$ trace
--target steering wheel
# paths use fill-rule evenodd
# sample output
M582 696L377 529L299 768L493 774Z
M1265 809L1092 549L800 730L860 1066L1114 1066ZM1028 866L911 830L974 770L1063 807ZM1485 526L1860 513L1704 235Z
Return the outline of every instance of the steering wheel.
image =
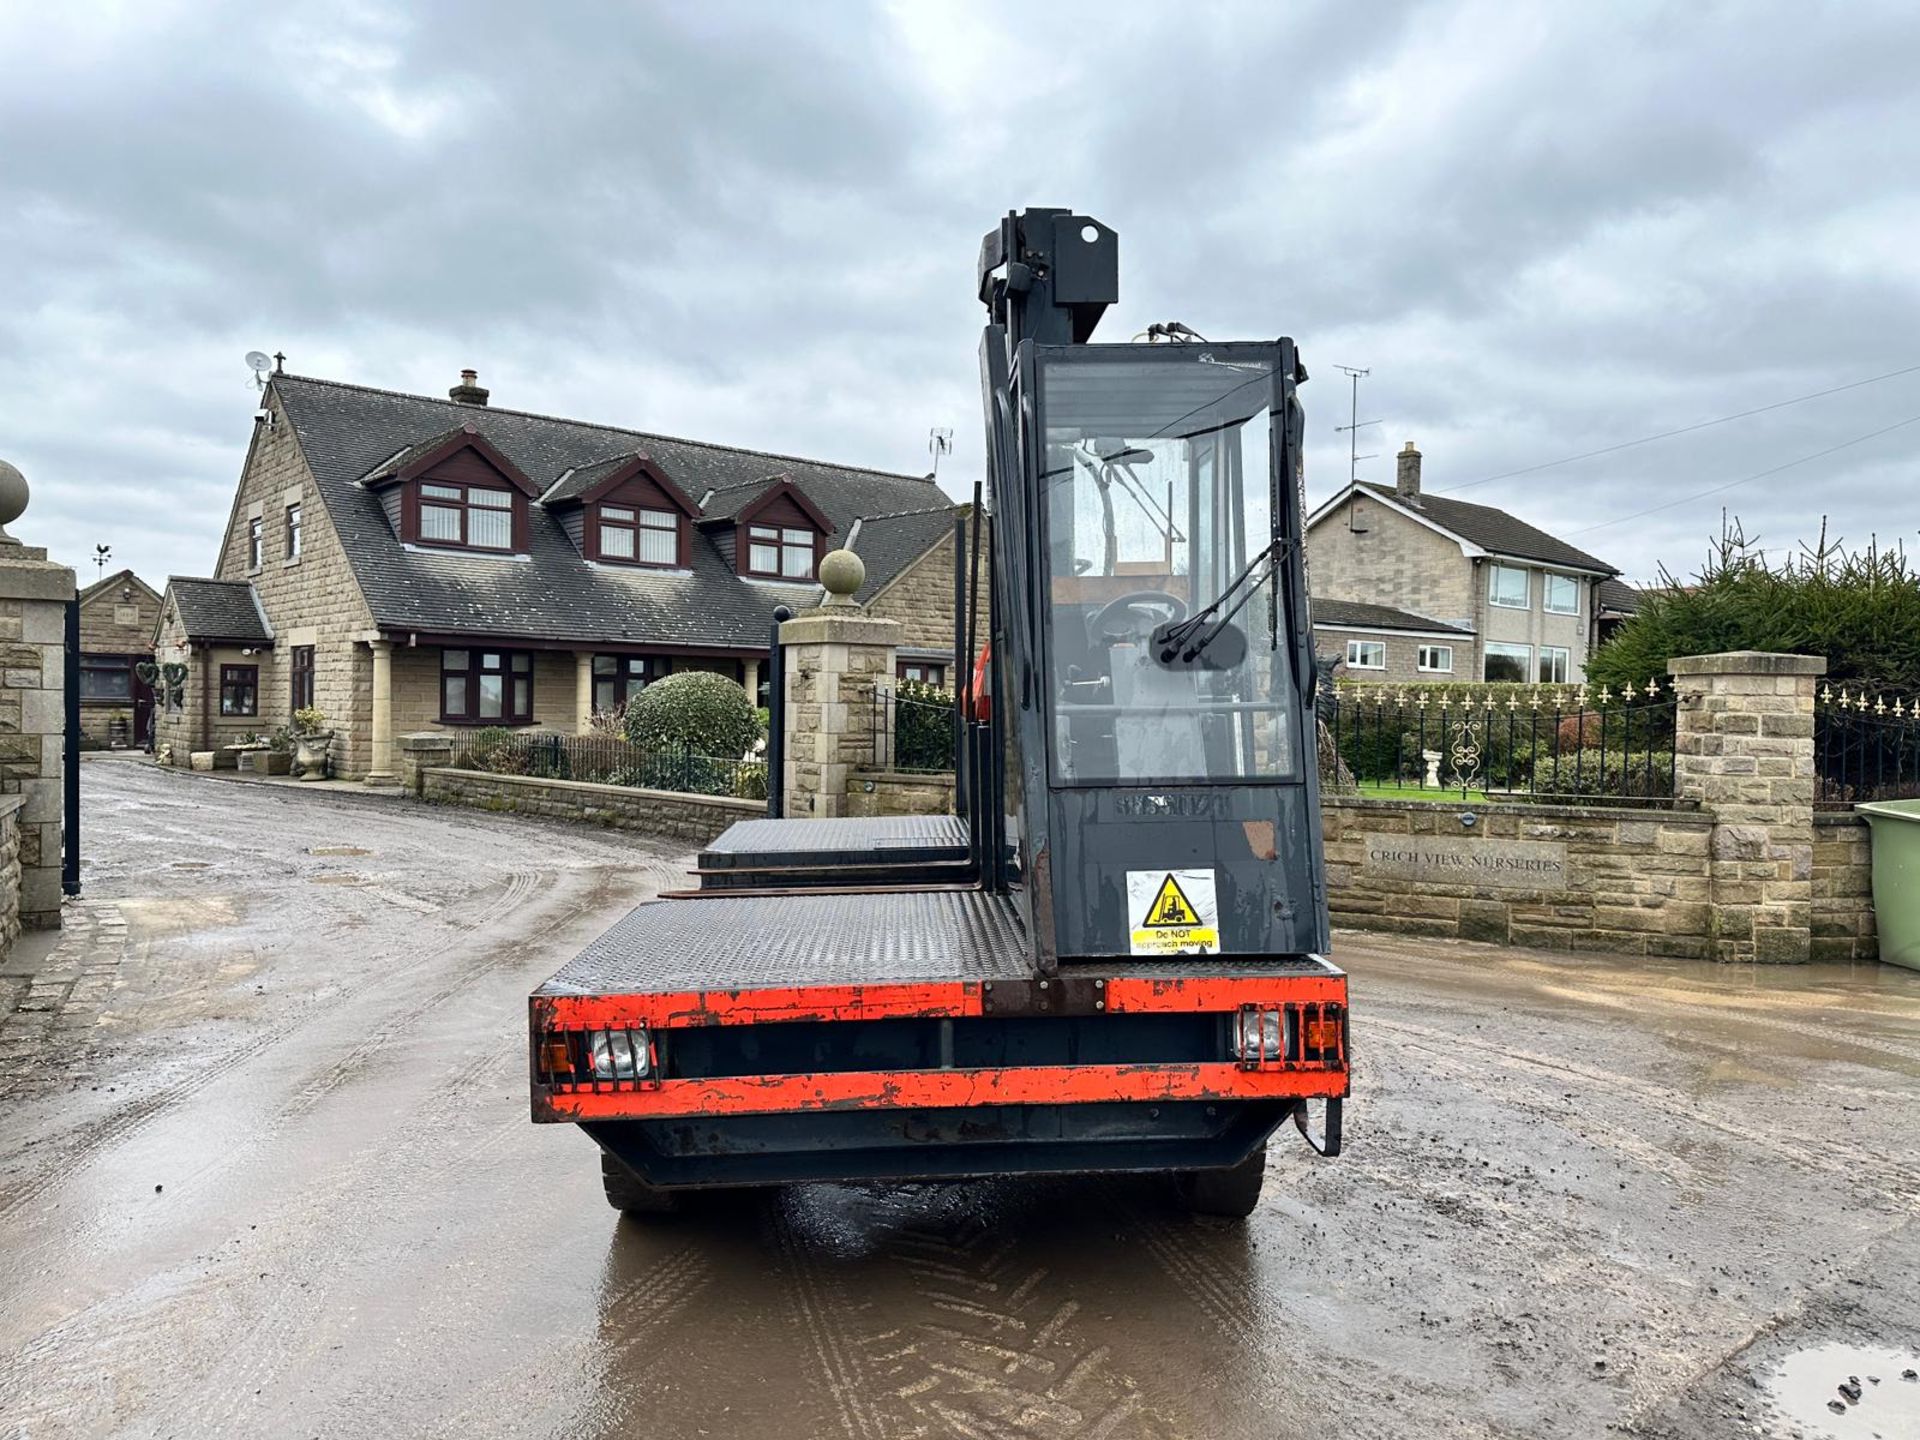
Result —
M1089 633L1097 643L1123 637L1107 637L1107 627L1124 612L1132 612L1145 621L1149 630L1184 619L1187 614L1187 603L1179 597L1160 591L1143 590L1122 595L1104 605L1089 621ZM1165 617L1154 616L1153 611L1166 610Z

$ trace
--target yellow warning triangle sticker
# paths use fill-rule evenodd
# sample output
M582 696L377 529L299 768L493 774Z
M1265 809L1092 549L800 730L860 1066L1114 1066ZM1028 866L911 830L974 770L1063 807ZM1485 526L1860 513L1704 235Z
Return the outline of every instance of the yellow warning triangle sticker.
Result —
M1199 923L1198 914L1171 874L1167 874L1142 923L1144 928L1182 928L1194 926Z

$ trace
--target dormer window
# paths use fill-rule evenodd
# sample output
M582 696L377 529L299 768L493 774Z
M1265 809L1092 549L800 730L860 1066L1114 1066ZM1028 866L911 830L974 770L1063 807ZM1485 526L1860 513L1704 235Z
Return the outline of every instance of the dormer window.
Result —
M756 525L748 526L748 574L801 581L810 580L814 577L815 533L810 529Z
M506 551L513 549L513 493L507 490L423 480L420 485L419 532L420 542L478 549Z
M598 557L601 561L672 567L678 563L680 548L680 516L672 511L602 503L597 506Z

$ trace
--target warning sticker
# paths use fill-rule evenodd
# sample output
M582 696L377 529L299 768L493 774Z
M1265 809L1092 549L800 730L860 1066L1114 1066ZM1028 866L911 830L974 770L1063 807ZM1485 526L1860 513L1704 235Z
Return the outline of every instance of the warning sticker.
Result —
M1220 952L1214 871L1210 870L1128 871L1127 880L1130 929L1130 954L1139 955L1207 954Z

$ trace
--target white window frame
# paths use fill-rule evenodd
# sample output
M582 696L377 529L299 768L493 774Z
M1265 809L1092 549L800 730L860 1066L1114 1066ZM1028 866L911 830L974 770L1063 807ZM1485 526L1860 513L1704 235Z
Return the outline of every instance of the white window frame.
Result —
M1571 647L1540 646L1537 655L1537 670L1538 684L1571 684ZM1558 656L1562 663L1563 673L1556 678L1549 678L1548 661L1550 656Z
M1386 642L1379 640L1364 640L1354 639L1347 641L1346 654L1346 664L1349 669L1380 670L1384 671L1387 667L1387 657ZM1370 664L1356 658L1356 653L1364 654L1368 648L1377 649L1379 657L1378 663Z
M1552 572L1543 572L1543 609L1548 613L1577 616L1580 612L1580 582L1576 577ZM1570 592L1572 602L1568 607L1557 606L1552 602L1556 584L1564 584Z
M1453 648L1452 644L1430 643L1421 643L1417 650L1417 670L1423 673L1448 674L1453 673ZM1444 652L1444 664L1429 663L1429 656L1437 656L1438 652Z
M1482 662L1482 683L1531 683L1534 672L1534 648L1529 645L1498 642L1489 642L1484 646ZM1519 681L1491 681L1487 675L1487 662L1497 654L1511 658L1520 658L1522 663L1522 674Z
M1529 568L1507 565L1496 562L1489 565L1488 604L1494 607L1525 610L1531 607L1531 572ZM1521 597L1518 601L1500 598L1500 578L1508 574L1518 574L1522 579Z

